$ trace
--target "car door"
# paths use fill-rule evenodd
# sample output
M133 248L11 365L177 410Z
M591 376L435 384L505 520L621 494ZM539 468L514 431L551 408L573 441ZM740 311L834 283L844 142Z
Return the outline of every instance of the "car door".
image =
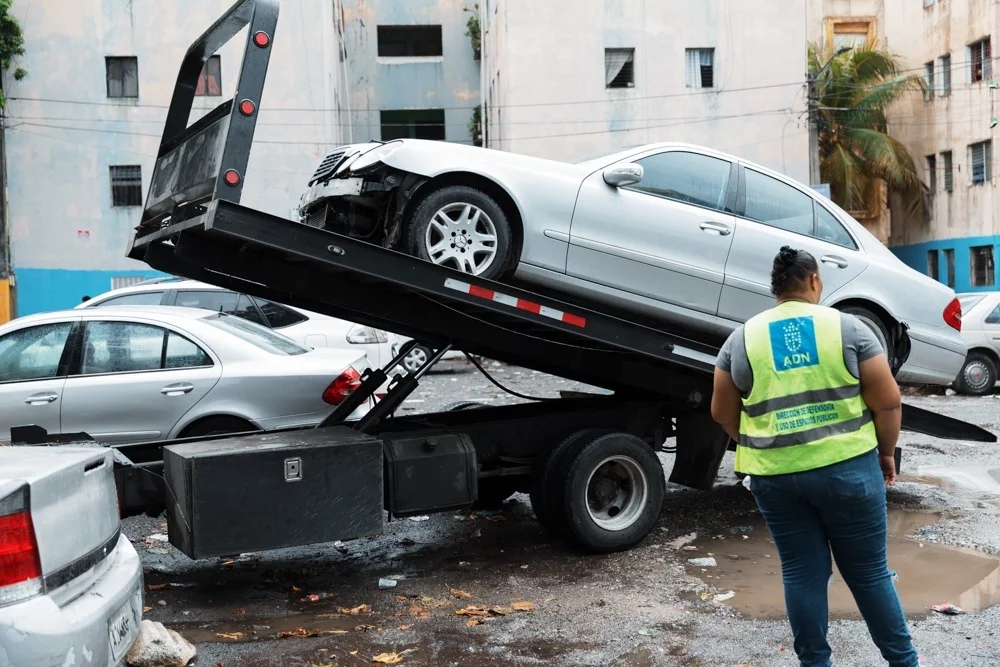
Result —
M62 413L63 430L69 432L83 431L102 441L113 444L157 440L167 436L175 424L215 386L221 374L221 366L206 349L181 332L148 323L122 320L93 320L84 322L83 347L78 366L66 381Z
M60 433L60 413L62 406L66 372L64 353L76 320L20 328L0 336L0 441L9 439L11 426L37 425L52 433Z
M989 295L990 303L986 305L985 316L982 321L982 342L996 350L1000 350L1000 304L996 304L1000 300L1000 296L996 295Z
M731 251L725 267L725 281L719 306L719 317L741 322L775 305L770 289L770 275L774 257L782 246L787 245L810 252L817 259L824 284L824 300L859 275L867 268L869 260L843 222L819 201L802 189L749 167L742 167L737 207L736 228Z
M734 216L730 209L735 199L735 165L720 158L687 150L671 150L651 153L617 164L638 163L643 167L643 179L635 185L616 188L605 183L602 172L594 173L583 182L573 216L567 260L567 273L571 276L685 308L711 314L716 314L723 282L725 264L733 240Z

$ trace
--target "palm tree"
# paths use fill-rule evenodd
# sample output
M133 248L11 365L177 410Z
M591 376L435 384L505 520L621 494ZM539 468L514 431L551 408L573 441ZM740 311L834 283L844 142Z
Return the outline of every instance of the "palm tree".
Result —
M887 133L886 109L905 94L925 89L921 75L904 73L894 54L879 47L872 39L865 44L833 54L810 43L808 53L809 71L816 76L821 181L830 185L832 199L845 210L875 213L881 201L882 184L899 196L908 213L924 220L927 214L925 195L927 189L917 173L912 156L902 144Z

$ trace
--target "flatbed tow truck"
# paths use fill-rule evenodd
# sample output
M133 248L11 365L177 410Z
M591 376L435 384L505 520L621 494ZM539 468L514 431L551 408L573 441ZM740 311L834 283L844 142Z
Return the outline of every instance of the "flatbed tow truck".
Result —
M626 549L644 539L660 515L666 487L659 451L676 454L669 481L695 489L710 490L731 441L708 415L715 348L585 307L454 271L391 250L245 207L240 201L278 17L278 0L240 0L188 49L178 74L145 207L127 255L159 270L402 334L437 350L420 371L391 378L388 392L357 422L344 420L385 382L414 342L408 343L388 366L366 372L360 387L320 427L115 446L116 471L122 514L167 512L169 541L194 559L376 535L390 519L496 502L518 491L529 493L535 514L549 530L594 553ZM611 391L495 407L465 404L441 413L402 417L395 412L434 362L451 349L572 379ZM235 97L188 125L197 81L205 61L245 29L246 43ZM995 436L977 426L904 405L903 428L942 438L995 442ZM91 441L86 434L49 435L35 426L12 428L15 445L56 445Z

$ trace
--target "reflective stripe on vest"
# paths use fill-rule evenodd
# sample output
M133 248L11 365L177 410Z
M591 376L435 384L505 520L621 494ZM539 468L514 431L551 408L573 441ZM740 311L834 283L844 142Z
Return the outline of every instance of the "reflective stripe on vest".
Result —
M872 418L861 396L860 381L851 374L844 360L840 312L832 309L801 302L786 302L749 320L744 327L744 341L753 376L753 385L749 395L744 397L735 467L741 473L761 475L788 474L830 465L863 454L877 446Z

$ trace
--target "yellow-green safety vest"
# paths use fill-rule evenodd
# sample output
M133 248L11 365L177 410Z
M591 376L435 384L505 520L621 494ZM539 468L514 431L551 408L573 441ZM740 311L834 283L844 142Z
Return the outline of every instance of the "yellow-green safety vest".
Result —
M830 308L797 301L787 301L748 320L744 328L745 346L753 377L752 389L743 399L735 467L741 473L764 476L799 472L828 466L863 454L878 446L871 414L861 396L860 381L851 374L844 360L840 312Z

